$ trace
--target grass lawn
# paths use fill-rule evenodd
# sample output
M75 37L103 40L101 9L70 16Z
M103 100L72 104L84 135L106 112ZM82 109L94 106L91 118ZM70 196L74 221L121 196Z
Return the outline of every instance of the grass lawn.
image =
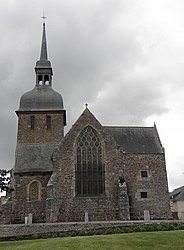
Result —
M74 250L80 249L81 250L85 249L86 250L139 250L137 249L146 250L163 250L161 249L170 250L184 250L184 231L165 231L161 232L150 232L119 234L110 235L90 236L72 237L54 238L34 240L18 241L6 241L0 242L0 250L34 250L56 250L61 249L65 250L69 249Z

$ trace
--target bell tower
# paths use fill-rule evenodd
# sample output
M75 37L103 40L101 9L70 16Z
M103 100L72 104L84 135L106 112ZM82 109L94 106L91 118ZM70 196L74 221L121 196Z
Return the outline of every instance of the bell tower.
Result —
M55 148L62 139L64 135L64 127L66 124L66 112L64 108L62 96L52 88L52 80L53 72L50 61L48 60L46 36L46 30L45 17L43 17L43 26L40 58L36 63L35 71L36 75L35 85L33 89L23 94L20 100L19 108L16 112L18 119L18 123L17 142L15 158L14 175L15 186L14 197L14 220L24 222L24 217L31 213L35 222L45 222L46 192L46 187L49 179L52 173L52 154Z
M64 134L64 127L66 124L66 112L64 109L62 96L57 92L53 90L52 85L52 81L53 71L51 65L51 63L48 59L47 50L46 33L45 20L43 23L43 29L41 47L40 59L36 63L35 71L36 75L36 80L35 87L30 91L23 94L20 100L20 104L19 109L16 113L19 119L18 124L18 132L17 143L20 144L24 143L55 144L60 141Z

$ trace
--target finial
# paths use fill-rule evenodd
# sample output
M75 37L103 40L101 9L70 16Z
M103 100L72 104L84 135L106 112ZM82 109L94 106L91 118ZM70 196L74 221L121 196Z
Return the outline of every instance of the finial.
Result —
M43 16L41 17L43 20L43 24L45 24L45 21L47 17L46 17L44 12L43 11Z
M87 110L88 107L88 103L85 104Z

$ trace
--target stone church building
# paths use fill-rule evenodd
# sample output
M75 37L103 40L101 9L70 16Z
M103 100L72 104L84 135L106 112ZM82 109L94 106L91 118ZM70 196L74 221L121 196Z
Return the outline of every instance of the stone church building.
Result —
M51 63L48 59L47 51L45 24L43 22L43 29L40 58L35 67L36 79L35 87L21 96L19 108L16 112L18 119L18 125L17 142L13 175L14 180L13 205L13 221L24 222L24 217L32 213L34 222L49 222L84 221L85 214L88 214L89 221L106 220L119 220L140 219L144 218L144 211L148 210L152 219L167 219L170 215L169 199L167 178L164 149L159 138L156 126L151 127L121 126L103 126L90 111L87 106L68 133L64 136L64 128L66 124L66 112L64 108L62 96L52 88L52 78L53 74Z

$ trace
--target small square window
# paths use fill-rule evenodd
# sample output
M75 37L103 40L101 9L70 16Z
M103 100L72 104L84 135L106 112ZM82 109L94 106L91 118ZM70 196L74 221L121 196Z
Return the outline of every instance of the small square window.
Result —
M147 178L148 176L148 171L146 170L141 170L141 177L143 178Z
M147 192L141 192L141 198L147 198Z

